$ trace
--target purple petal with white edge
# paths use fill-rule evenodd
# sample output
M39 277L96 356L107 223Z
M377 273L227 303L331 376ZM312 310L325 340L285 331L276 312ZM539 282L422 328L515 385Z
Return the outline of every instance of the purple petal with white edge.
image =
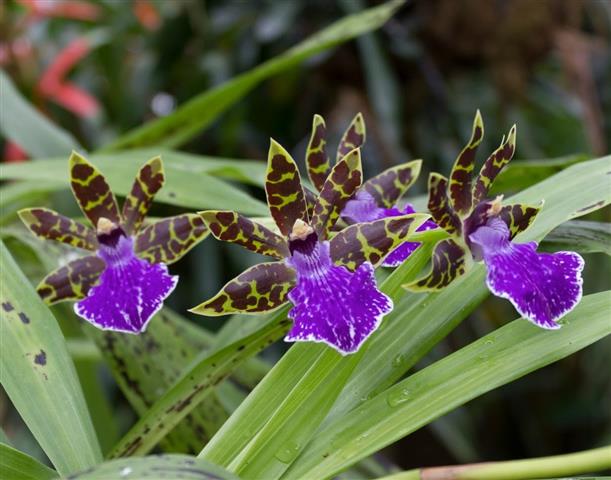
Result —
M151 264L137 257L134 253L132 238L120 235L111 242L102 243L98 254L106 263L106 268L101 275L98 284L89 290L87 297L74 305L75 312L81 317L101 329L137 334L142 333L155 313L160 310L166 297L172 292L178 282L178 277L169 275L166 264Z
M536 252L537 242L518 244L509 241L510 232L506 224L498 218L493 218L470 235L473 253L476 259L482 258L487 266L487 285L493 294L508 299L522 316L539 326L548 329L556 329L561 327L556 321L566 314L578 304L582 296L582 279L581 275L584 265L583 258L576 253L565 251L551 254Z
M334 265L331 259L329 241L319 242L315 238L309 246L294 248L292 257L287 260L288 265L294 268L298 274L295 287L289 292L288 297L294 306L287 315L295 322L285 338L286 341L309 341L326 343L343 355L356 352L367 338L377 329L383 316L391 311L393 307L392 300L377 289L373 266L368 262L363 263L353 272L342 266Z

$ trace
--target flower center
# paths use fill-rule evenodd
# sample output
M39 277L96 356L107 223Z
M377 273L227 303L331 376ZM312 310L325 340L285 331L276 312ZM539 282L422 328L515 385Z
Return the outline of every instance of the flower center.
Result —
M109 265L119 265L127 262L134 258L133 242L131 238L127 237L123 229L118 225L103 216L98 221L96 228L97 237L100 247L97 254Z
M318 241L318 237L311 226L302 220L297 219L289 236L289 249L292 256L296 251L304 255L310 255L313 251Z

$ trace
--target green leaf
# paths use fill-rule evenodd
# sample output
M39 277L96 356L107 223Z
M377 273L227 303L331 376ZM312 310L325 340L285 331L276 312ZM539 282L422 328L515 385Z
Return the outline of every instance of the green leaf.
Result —
M611 300L611 291L585 296L577 308L566 316L561 329L551 332L519 319L503 327L411 376L362 404L348 415L319 433L312 442L311 446L284 477L288 479L301 478L306 474L315 478L327 478L368 455L427 424L436 418L476 397L574 353L611 333L611 324L608 320L608 307Z
M268 317L267 321L253 333L213 352L204 352L181 375L172 388L166 391L149 409L136 425L128 432L110 454L115 457L146 454L152 448L176 425L213 391L213 387L224 379L243 362L283 336L289 328L286 319L287 308L283 308Z
M191 456L183 455L156 455L140 458L120 459L106 462L92 469L71 476L70 480L103 480L125 478L132 480L160 480L164 479L205 480L240 480L236 476L215 465Z
M2 136L16 143L32 157L41 157L51 155L69 155L72 150L80 147L77 141L68 133L52 123L32 107L30 103L20 94L6 73L0 69L0 100L2 104L2 109L0 125L0 132Z
M580 253L591 253L600 252L611 256L611 224L607 223L587 221L572 220L565 223L552 230L545 238L542 246L549 251L570 250L576 251Z
M343 18L280 55L243 74L217 87L211 89L195 97L169 115L149 123L126 134L104 149L107 150L118 150L153 145L175 146L186 142L213 122L221 114L264 80L294 66L316 54L365 33L376 29L383 25L403 3L403 0L394 0L381 5Z
M10 399L53 464L61 474L90 467L101 461L102 457L81 389L63 337L56 320L31 286L2 242L0 242L0 264L2 265L0 287L1 314L0 331L2 339L0 379Z
M256 185L262 185L265 169L264 162L244 161L193 155L170 151L148 149L108 155L94 154L87 158L100 169L116 194L124 196L130 192L136 173L143 164L154 156L160 155L163 159L166 178L166 184L155 197L154 201L194 209L230 209L253 215L268 215L267 206L236 187L216 177L242 181ZM69 188L68 156L61 158L55 158L5 165L0 172L0 180L13 180L44 181L51 188L55 185L56 189Z
M35 459L26 454L19 451L3 443L0 443L0 478L8 480L14 479L25 480L48 480L60 477L57 472L42 464Z
M495 180L491 188L490 196L510 191L515 191L527 188L575 164L589 160L589 156L582 154L557 158L538 160L515 160L509 163L501 172Z
M0 187L0 225L4 225L17 218L17 213L20 209L34 205L39 205L44 204L49 194L64 187L58 182L34 181L28 181L26 182L14 182ZM2 174L6 164L3 164L0 174Z
M138 336L102 331L90 326L86 326L86 334L95 341L110 368L117 383L133 408L142 417L148 410L176 380L183 368L195 358L199 352L210 347L213 338L191 323L166 307L153 318L146 332ZM185 420L176 426L163 444L164 452L193 453L198 451L220 427L228 415L214 392L195 408Z

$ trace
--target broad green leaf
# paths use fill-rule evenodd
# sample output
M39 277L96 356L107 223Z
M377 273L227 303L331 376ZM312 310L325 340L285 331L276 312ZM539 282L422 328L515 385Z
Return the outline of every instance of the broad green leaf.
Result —
M0 442L0 478L8 480L14 479L17 480L47 480L59 478L59 474L28 455L15 449L8 445Z
M280 55L243 74L217 87L211 89L195 97L169 115L149 123L126 134L104 149L107 150L118 150L153 145L175 146L186 142L213 122L221 114L264 80L296 65L316 54L367 32L378 28L385 23L402 4L404 0L394 0L346 17L336 22Z
M286 317L287 308L282 308L268 317L262 327L251 334L213 352L205 352L193 361L190 367L183 372L172 388L168 390L153 404L132 429L128 432L110 454L114 457L146 454L152 448L176 425L213 391L213 387L232 373L240 364L283 336L289 327Z
M26 182L14 182L0 187L0 225L4 225L17 218L17 211L23 208L44 204L49 193L64 187L58 182L38 181L28 181ZM4 164L0 170L0 177L5 167Z
M427 424L436 418L476 397L574 353L610 334L611 330L608 314L611 303L611 291L585 296L575 309L565 317L562 328L553 332L541 329L520 318L411 376L362 404L340 420L318 433L308 448L283 478L298 479L306 475L312 478L328 478L355 462Z
M611 224L598 222L573 220L565 223L552 230L544 239L543 247L552 251L567 250L571 250L583 253L588 253L601 252L611 256Z
M38 296L5 247L4 243L0 242L0 263L2 267L0 273L0 331L2 340L0 377L2 384L15 407L59 473L63 474L90 467L101 461L102 457L76 373L57 322L47 307Z
M175 381L184 367L189 364L198 353L209 346L211 342L207 336L199 334L200 329L166 307L152 320L146 332L138 336L102 331L86 325L86 334L95 341L110 368L117 383L131 405L139 416L145 415L148 410ZM201 449L227 418L228 414L222 406L214 391L178 425L164 441L163 448L165 452L194 453Z
M510 191L518 191L529 187L575 164L586 161L590 159L587 155L581 154L558 158L539 160L515 160L509 163L502 171L495 180L490 193L491 195L500 194Z
M263 179L265 168L264 163L198 156L169 151L149 149L109 155L94 154L86 158L101 170L115 193L124 196L128 194L131 189L136 173L145 162L158 155L162 156L166 178L166 184L155 197L155 201L192 209L230 209L253 215L268 215L268 210L266 205L250 196L242 190L216 177L220 177L260 185ZM55 185L57 189L69 187L68 155L63 158L56 158L6 165L0 171L0 180L13 180L44 181L47 186ZM36 186L30 182L31 187Z
M71 475L69 480L105 480L125 478L131 480L160 480L164 479L205 480L240 480L236 476L211 463L186 455L176 455L158 455L140 458L120 459L106 462L92 469Z
M0 69L0 102L2 106L0 110L0 132L3 137L16 143L32 157L41 157L51 155L69 155L72 150L80 147L77 141L67 132L53 124L34 108L18 91L6 73Z

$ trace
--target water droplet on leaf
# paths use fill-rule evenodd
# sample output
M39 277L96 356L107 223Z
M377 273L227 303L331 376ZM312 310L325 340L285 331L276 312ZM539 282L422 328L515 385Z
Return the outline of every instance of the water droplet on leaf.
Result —
M293 442L289 442L279 449L276 453L275 456L280 462L285 463L289 463L293 461L297 456L299 452L300 448L299 444Z
M410 398L410 391L404 388L404 389L398 391L392 392L387 396L387 402L390 407L395 407L403 403L407 402Z

